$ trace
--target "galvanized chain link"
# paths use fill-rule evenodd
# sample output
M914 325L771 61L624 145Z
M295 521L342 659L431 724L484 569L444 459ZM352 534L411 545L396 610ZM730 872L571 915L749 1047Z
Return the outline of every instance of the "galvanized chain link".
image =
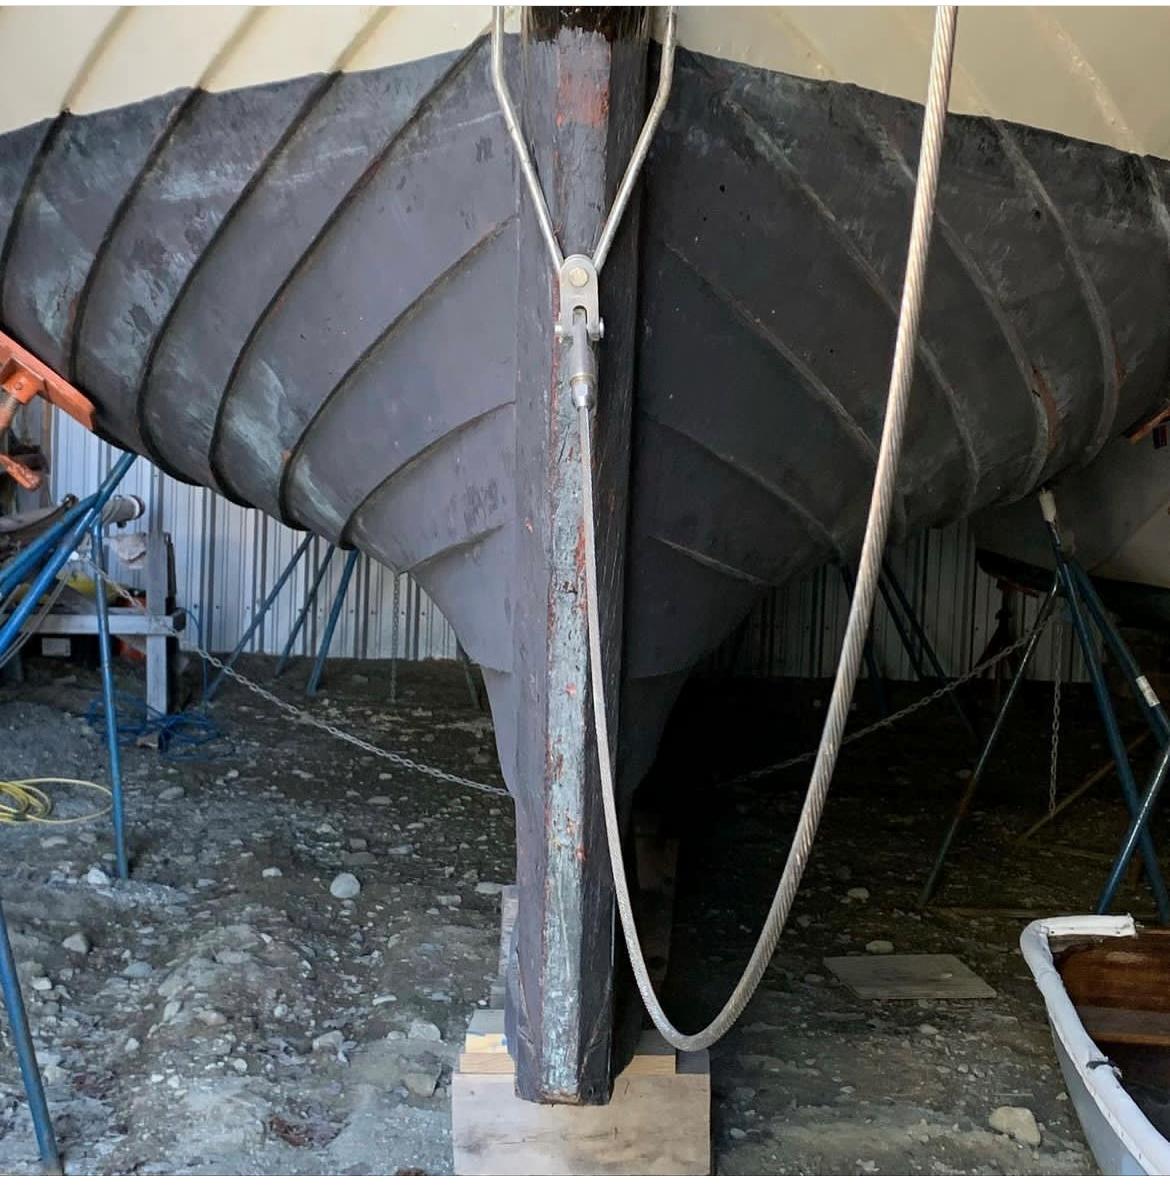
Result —
M961 675L954 678L915 702L871 724L845 736L840 743L842 747L889 728L950 694L1026 646L1045 626L1046 622L1041 621L1030 631ZM721 787L749 782L805 764L816 757L817 749L812 749L779 762L735 776L720 783Z
M1059 611L1056 615L1053 646L1054 658L1053 707L1050 746L1050 762L1048 792L1048 803L1049 815L1055 811L1057 799L1057 783L1061 718L1061 700L1064 658L1064 649L1063 645L1064 625L1063 615Z
M318 730L398 767L422 774L440 781L497 796L511 797L505 788L463 777L383 748L327 722L290 703L243 674L194 643L189 646L199 657L284 714L299 723ZM136 604L140 599L107 574L88 557L81 557L97 578L120 596ZM168 623L144 611L146 617L171 636L181 640L181 634Z

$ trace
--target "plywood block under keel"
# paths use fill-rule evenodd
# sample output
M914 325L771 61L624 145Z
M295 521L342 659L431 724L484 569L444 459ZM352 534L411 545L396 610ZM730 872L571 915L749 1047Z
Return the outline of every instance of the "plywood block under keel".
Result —
M611 1101L603 1106L533 1104L515 1096L513 1063L505 1049L485 1049L491 1038L484 1031L494 1014L482 1011L473 1022L457 1072L452 1079L452 1122L455 1169L459 1175L602 1175L635 1174L706 1175L710 1170L710 1079L707 1053L675 1054L656 1033L647 1034L631 1062L615 1082Z

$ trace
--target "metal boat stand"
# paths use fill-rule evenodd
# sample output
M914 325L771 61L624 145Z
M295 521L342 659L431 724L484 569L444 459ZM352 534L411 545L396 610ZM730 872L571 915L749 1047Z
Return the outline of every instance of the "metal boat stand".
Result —
M1040 503L1052 545L1056 570L1054 580L1040 611L1037 631L1029 641L972 773L963 792L918 899L919 909L931 901L952 843L971 806L989 758L1040 639L1058 603L1068 612L1089 674L1101 720L1132 821L1096 904L1095 913L1107 913L1130 861L1139 848L1160 921L1170 921L1170 902L1147 825L1170 768L1170 719L1106 611L1088 575L1063 544L1052 491L1040 492ZM1160 755L1145 793L1140 799L1126 744L1121 735L1090 621L1117 664L1141 707L1149 729L1159 745Z
M946 683L947 676L925 629L912 604L887 562L883 565L879 580L879 591L889 617L918 679L924 682L932 677ZM885 684L873 646L873 621L866 639L864 657L869 678L874 687L880 717L889 716L890 710ZM978 735L954 690L946 694L957 717L973 743L978 743ZM852 599L854 587L852 567L840 560L838 567L847 592Z
M63 1172L61 1159L38 1065L2 905L0 903L0 987L30 1111L42 1166L47 1174L59 1175Z
M0 600L17 590L28 579L29 586L0 627L0 655L11 649L52 584L87 535L94 548L95 563L100 563L104 509L136 457L125 452L95 493L77 504L44 535L22 551L0 572ZM0 906L0 986L32 1118L42 1164L47 1172L61 1174L61 1162L40 1076L3 911ZM118 877L125 880L129 875L125 834L124 802L120 766L108 615L103 581L95 578L95 593L110 766L114 832Z

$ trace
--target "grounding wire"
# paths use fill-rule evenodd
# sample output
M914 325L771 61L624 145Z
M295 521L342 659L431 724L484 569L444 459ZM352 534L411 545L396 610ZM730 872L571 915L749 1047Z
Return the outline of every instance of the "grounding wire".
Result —
M911 385L949 92L957 9L954 5L937 7L929 79L905 277L881 442L855 589L827 715L803 807L780 881L747 967L721 1010L709 1024L696 1033L683 1033L667 1017L652 984L638 935L624 863L611 756L602 658L597 570L590 405L578 403L581 461L590 678L605 825L618 912L638 989L656 1028L668 1042L684 1052L709 1048L731 1028L750 1001L768 966L786 922L810 854L839 753L871 619L894 496Z

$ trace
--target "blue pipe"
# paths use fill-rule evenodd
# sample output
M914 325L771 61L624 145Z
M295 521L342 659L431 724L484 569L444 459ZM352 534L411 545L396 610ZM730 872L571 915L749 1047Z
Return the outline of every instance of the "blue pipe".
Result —
M102 508L136 459L133 453L123 453L95 494L93 504L72 525L35 578L23 598L0 628L0 654L7 651L53 581L101 513Z
M1058 581L1054 580L1053 584L1039 610L1036 631L1028 643L970 777L967 782L937 853L933 864L917 900L917 907L922 910L932 898L948 854L963 821L968 813L992 752L1000 735L1004 723L1051 614L1057 593Z
M1170 744L1170 720L1125 642L1109 617L1089 576L1075 559L1070 559L1068 563L1099 631L1121 668L1159 744L1163 746ZM1152 704L1148 696L1156 696Z
M1114 759L1128 809L1134 823L1139 821L1141 810L1136 783L1116 718L1100 658L1080 603L1077 583L1063 549L1059 533L1053 523L1046 522L1056 558L1057 570L1090 677L1111 752ZM1170 920L1170 900L1159 868L1156 851L1147 828L1141 827L1139 841L1148 882L1154 897L1159 919L1164 923Z
M115 691L112 664L112 653L106 592L103 580L99 578L95 582L95 596L107 742L111 779L112 814L115 843L117 877L123 881L129 878L128 859L125 838L125 816ZM103 552L103 524L100 513L91 530L93 557L96 566L104 571Z
M333 635L345 601L348 587L360 553L355 549L349 553L336 594L333 601L322 640L306 690L307 695L315 696L318 690L325 661L329 652Z
M275 584L254 615L250 624L226 662L225 668L232 668L252 636L257 630L312 541L313 535L306 535ZM226 670L220 670L204 692L203 703L208 704L213 699L226 675Z
M296 638L303 627L309 613L315 604L319 588L329 566L336 549L335 544L330 544L315 574L305 601L294 623L276 666L275 674L279 676L287 664Z
M1139 809L1134 817L1107 879L1096 908L1098 915L1108 912L1122 880L1142 836L1148 835L1148 822L1170 769L1170 745L1163 749L1148 789Z
M30 1110L41 1161L46 1173L60 1175L63 1170L36 1057L2 906L0 904L0 986Z
M25 580L30 572L38 566L45 555L49 554L72 525L92 506L95 495L91 495L71 508L62 518L34 542L19 552L0 573L0 598L5 597Z

